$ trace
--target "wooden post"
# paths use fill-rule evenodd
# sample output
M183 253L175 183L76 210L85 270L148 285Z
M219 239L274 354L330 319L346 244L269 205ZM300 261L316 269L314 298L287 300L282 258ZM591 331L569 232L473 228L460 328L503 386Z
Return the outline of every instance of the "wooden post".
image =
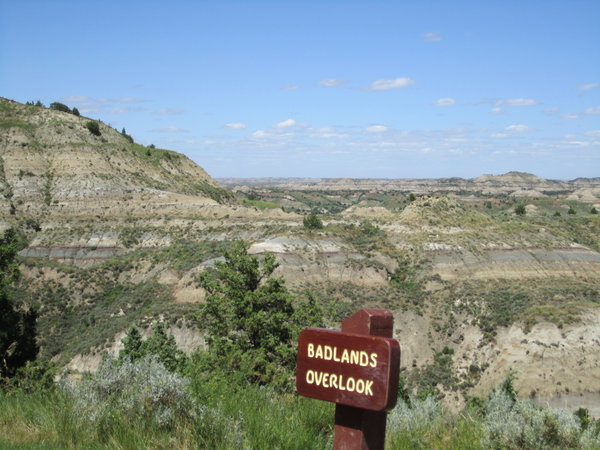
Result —
M337 404L335 413L334 442L333 446L334 450L380 450L384 449L387 412L383 411L373 411L340 404ZM392 338L393 334L393 316L389 311L372 309L361 309L342 322L342 332L352 333ZM391 381L396 385L392 386L393 392L397 392L398 377Z

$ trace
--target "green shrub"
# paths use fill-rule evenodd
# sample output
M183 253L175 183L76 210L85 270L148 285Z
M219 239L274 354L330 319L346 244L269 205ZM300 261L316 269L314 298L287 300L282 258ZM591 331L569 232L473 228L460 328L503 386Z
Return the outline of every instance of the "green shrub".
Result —
M64 112L71 113L71 111L69 107L61 103L57 102L54 102L50 104L50 109L51 109Z
M557 410L536 407L529 401L514 400L502 390L497 390L491 397L486 407L483 444L487 448L531 449L552 448L580 448L580 440L581 430L578 418L568 411L561 409Z
M76 412L83 420L93 423L101 422L116 412L134 422L143 420L159 428L173 429L181 419L192 419L195 414L194 404L191 399L188 380L167 370L163 364L153 355L133 362L126 360L120 364L109 358L104 359L97 372L79 382L68 382L63 384L62 389L73 399Z
M96 136L100 136L101 134L98 122L96 121L87 121L85 125L86 127L90 132L91 133Z
M18 390L26 393L43 392L52 391L55 387L54 379L59 369L52 363L48 361L37 360L29 361L23 366L17 369L15 376L8 381L8 391Z
M305 216L303 220L303 227L309 230L313 230L322 229L323 227L323 223L319 217L314 213L312 213L306 216Z
M518 216L523 216L526 214L526 210L525 205L521 204L520 204L515 207L515 214L520 215Z

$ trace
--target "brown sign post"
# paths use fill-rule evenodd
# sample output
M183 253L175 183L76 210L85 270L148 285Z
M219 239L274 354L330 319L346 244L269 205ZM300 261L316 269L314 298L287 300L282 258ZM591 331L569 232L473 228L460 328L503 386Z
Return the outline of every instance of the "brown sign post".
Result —
M393 328L393 315L388 311L363 308L342 322L342 331L319 329L306 329L301 332L298 342L298 355L296 377L296 385L298 393L305 396L336 403L334 438L334 449L355 450L362 449L366 450L383 449L385 440L386 412L392 409L396 403L398 384L400 349L398 342L392 338Z

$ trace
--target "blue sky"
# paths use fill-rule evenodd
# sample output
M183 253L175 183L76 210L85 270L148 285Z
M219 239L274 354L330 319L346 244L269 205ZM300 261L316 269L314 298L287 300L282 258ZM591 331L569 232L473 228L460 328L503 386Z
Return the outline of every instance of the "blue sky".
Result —
M540 1L258 1L60 1L0 0L0 96L23 102L40 99L45 105L58 100L133 136L137 142L183 152L216 177L308 176L317 177L408 178L467 177L518 170L553 179L600 177L600 0Z

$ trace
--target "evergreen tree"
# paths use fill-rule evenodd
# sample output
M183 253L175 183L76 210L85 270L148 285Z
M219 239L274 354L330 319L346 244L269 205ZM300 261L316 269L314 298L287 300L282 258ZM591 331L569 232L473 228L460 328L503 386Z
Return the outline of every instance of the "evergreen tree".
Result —
M159 322L153 326L153 334L144 342L139 331L135 326L131 327L122 341L124 345L123 349L119 352L119 363L127 359L134 361L141 359L149 355L156 355L163 365L171 372L182 372L187 362L187 358L183 352L177 348L175 340L173 336L166 333L164 324Z
M32 308L25 312L14 305L8 289L9 285L18 279L20 275L15 259L17 253L24 245L24 241L15 229L11 228L6 231L0 239L0 378L13 377L18 368L24 366L27 362L35 359L39 350L36 340L36 324L37 314Z
M526 210L525 205L521 204L520 204L515 207L515 213L518 215L523 216L526 214Z
M281 278L272 277L274 271L278 266L273 255L267 253L261 262L256 256L248 255L246 244L242 241L236 241L232 249L225 252L225 262L216 262L214 269L201 274L200 281L202 286L207 292L207 298L201 314L207 329L206 339L209 349L206 366L218 367L227 372L236 372L246 381L260 383L272 383L282 386L288 384L294 362L294 349L291 341L293 333L293 311L292 300Z
M185 366L186 358L182 351L178 349L174 337L166 333L164 323L158 322L153 327L153 333L144 344L144 354L155 354L167 369L172 372L181 372Z
M69 113L71 112L70 108L66 105L58 102L54 102L50 104L50 109L52 109L60 111Z
M138 329L134 326L132 326L127 333L122 342L124 346L122 350L119 353L119 361L122 361L126 359L133 361L143 358L145 354L143 347L143 341L140 333Z
M319 229L323 229L323 224L321 220L314 212L303 218L303 224L304 228L311 230Z

